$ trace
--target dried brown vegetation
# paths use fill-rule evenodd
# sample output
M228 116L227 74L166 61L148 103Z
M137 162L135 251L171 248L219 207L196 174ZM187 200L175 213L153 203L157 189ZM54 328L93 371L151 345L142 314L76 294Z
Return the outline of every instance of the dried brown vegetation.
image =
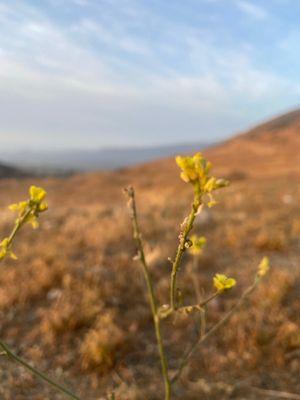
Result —
M63 374L67 384L72 387L86 400L100 398L114 387L117 400L160 399L161 385L151 320L139 267L132 259L134 249L122 189L128 183L135 185L148 259L152 273L158 284L158 295L162 303L168 298L168 282L171 265L166 258L174 254L178 226L190 201L190 191L180 183L174 161L165 160L123 171L81 175L62 180L48 179L36 183L45 187L49 194L49 211L43 218L39 234L25 228L15 248L21 261L8 260L1 265L0 284L1 336L25 357L60 379ZM176 388L178 399L191 399L251 399L249 386L300 393L300 267L300 193L299 134L286 124L280 131L264 132L243 136L208 151L208 155L220 173L233 179L232 185L221 194L220 205L202 215L197 224L196 232L207 237L207 246L197 265L198 286L208 294L211 288L211 279L215 272L227 272L238 280L238 286L221 301L217 299L211 303L208 324L212 324L231 306L251 280L257 264L263 254L269 255L273 269L266 281L220 333L208 341L197 353ZM5 399L58 399L62 397L4 359L0 359L1 377L0 395ZM182 316L174 322L165 324L164 333L171 369L176 367L175 360L182 350L178 345L196 337L193 321ZM0 181L0 237L8 232L12 216L5 206L23 197L31 180L9 180ZM186 299L195 302L194 283L189 272L193 261L186 254L180 276L180 286Z

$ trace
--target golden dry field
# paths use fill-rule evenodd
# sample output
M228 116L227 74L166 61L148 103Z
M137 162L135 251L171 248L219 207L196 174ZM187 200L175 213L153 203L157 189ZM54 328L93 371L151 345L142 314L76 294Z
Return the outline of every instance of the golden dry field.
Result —
M32 183L43 187L48 191L49 209L41 218L40 230L33 230L28 226L20 233L14 249L19 261L5 260L1 267L0 284L1 336L17 353L74 390L83 400L102 399L114 388L117 400L161 399L163 391L151 317L139 263L133 260L135 251L123 188L130 183L135 187L147 258L155 281L158 296L162 304L168 301L170 265L168 258L174 256L180 224L189 209L192 198L191 188L179 179L179 171L173 160L169 159L119 171L82 174L63 179L4 179L0 181L0 237L7 235L13 222L13 216L7 205L26 198L28 188ZM300 394L300 118L291 113L287 122L276 120L209 150L204 155L214 163L214 175L228 178L232 184L217 195L218 205L199 216L195 229L196 233L206 236L208 244L196 264L198 285L207 296L212 290L212 276L220 271L234 277L238 283L231 292L210 302L207 323L210 327L228 310L251 281L262 256L269 256L272 267L270 273L247 302L217 334L199 348L175 389L174 399L270 399L274 397L263 390L272 390ZM0 398L7 400L24 400L62 399L63 397L2 356L0 360L1 387ZM195 320L183 316L164 324L164 337L171 370L175 370L186 345L196 337ZM190 255L185 254L178 282L187 303L195 302L194 284L190 272L193 262Z

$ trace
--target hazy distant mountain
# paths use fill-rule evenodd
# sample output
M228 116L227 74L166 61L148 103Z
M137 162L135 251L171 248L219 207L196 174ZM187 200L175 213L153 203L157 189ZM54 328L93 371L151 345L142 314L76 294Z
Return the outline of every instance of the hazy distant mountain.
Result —
M23 171L19 169L6 164L0 163L0 179L7 178L16 178L23 177L27 174L23 172Z
M48 171L64 171L69 170L82 171L86 171L106 169L115 169L141 163L182 153L198 151L208 147L208 143L203 144L182 144L165 146L132 148L120 148L118 149L112 148L92 150L68 150L30 151L30 150L14 152L15 151L5 152L0 152L0 157L2 160L23 168L29 168L37 169L41 172Z
M222 165L222 172L228 175L232 173L263 174L283 174L288 171L299 174L300 168L300 109L298 109L272 119L230 139L212 146L208 143L181 144L165 146L148 147L112 148L89 150L11 151L0 151L0 178L7 177L18 177L30 173L39 174L60 173L64 174L73 171L111 170L144 163L161 159L162 163L164 160L177 154L192 153L206 149L209 157L215 165Z

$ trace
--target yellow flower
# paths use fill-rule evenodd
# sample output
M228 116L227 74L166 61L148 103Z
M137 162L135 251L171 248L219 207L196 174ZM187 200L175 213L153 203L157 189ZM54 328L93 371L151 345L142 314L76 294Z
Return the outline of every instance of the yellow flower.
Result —
M197 180L197 173L196 173L194 161L192 157L187 157L177 156L176 158L176 162L179 167L180 167L182 171L180 177L186 182L193 181Z
M6 256L10 256L12 259L16 260L17 258L17 256L11 251L10 247L10 243L8 238L6 238L2 240L0 244L0 261L6 257Z
M32 228L35 229L39 227L39 223L37 219L37 217L34 213L30 213L27 217L25 221L27 223L31 224Z
M181 178L186 182L192 183L195 189L195 193L200 197L206 194L208 198L207 203L208 207L212 207L217 203L213 197L212 192L221 188L225 187L229 185L228 181L224 179L218 179L215 177L209 175L210 170L212 165L204 158L200 152L199 152L192 156L176 156L176 162L181 170Z
M41 203L44 199L45 198L47 193L46 192L43 188L32 185L29 190L30 198L31 201L35 203Z
M269 258L267 257L263 257L258 267L258 273L257 273L259 277L262 277L266 275L270 268L269 262Z
M210 209L211 208L218 204L218 203L210 193L208 194L209 200L207 203L207 205Z
M211 167L211 164L205 160L200 152L192 156L177 156L176 161L177 165L181 168L182 172L181 173L181 178L186 182L194 182L200 179L206 179L207 176Z
M46 191L40 187L32 186L29 188L30 200L17 203L9 206L9 209L15 212L18 212L18 217L15 222L17 224L22 223L27 223L31 224L34 229L39 226L37 219L40 213L45 211L49 208L46 202L43 202L46 196Z
M34 186L31 186L29 190L30 196L30 202L35 206L32 213L28 216L27 222L31 223L34 228L38 227L38 225L37 218L40 212L45 212L48 208L48 204L42 201L46 198L46 191L42 188Z
M33 228L37 228L39 226L38 222L38 218L40 213L47 210L48 206L46 202L43 202L46 196L46 192L43 188L32 185L29 190L30 199L26 201L22 201L11 205L9 207L10 210L18 213L17 217L15 221L15 226L12 232L10 237L4 238L0 243L0 261L3 260L7 255L14 259L18 259L11 249L13 240L15 236L18 231L24 224L29 223L31 224Z
M201 253L203 248L206 243L206 239L204 236L198 237L196 235L192 235L190 239L192 243L192 245L189 249L190 253L194 255L202 254Z
M229 185L229 181L228 181L224 179L218 179L214 177L210 177L205 184L203 190L205 191L203 192L209 193L213 192L215 190L225 187Z
M216 274L213 280L214 285L217 290L217 291L222 292L230 289L234 286L236 285L236 280L232 278L228 278L226 275L222 274Z
M47 210L48 208L48 204L45 202L44 202L40 204L38 210L39 212L43 212Z
M9 207L10 210L19 213L19 215L23 215L25 212L28 206L28 202L27 201L23 201L15 204L11 204Z

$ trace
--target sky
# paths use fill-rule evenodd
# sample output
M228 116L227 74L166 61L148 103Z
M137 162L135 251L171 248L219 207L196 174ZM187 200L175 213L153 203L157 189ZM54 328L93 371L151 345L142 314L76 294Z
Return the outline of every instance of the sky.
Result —
M0 0L0 148L5 149L55 149L141 146L196 142L210 142L224 139L276 114L295 108L299 105L300 91L300 1L295 0L20 0Z

